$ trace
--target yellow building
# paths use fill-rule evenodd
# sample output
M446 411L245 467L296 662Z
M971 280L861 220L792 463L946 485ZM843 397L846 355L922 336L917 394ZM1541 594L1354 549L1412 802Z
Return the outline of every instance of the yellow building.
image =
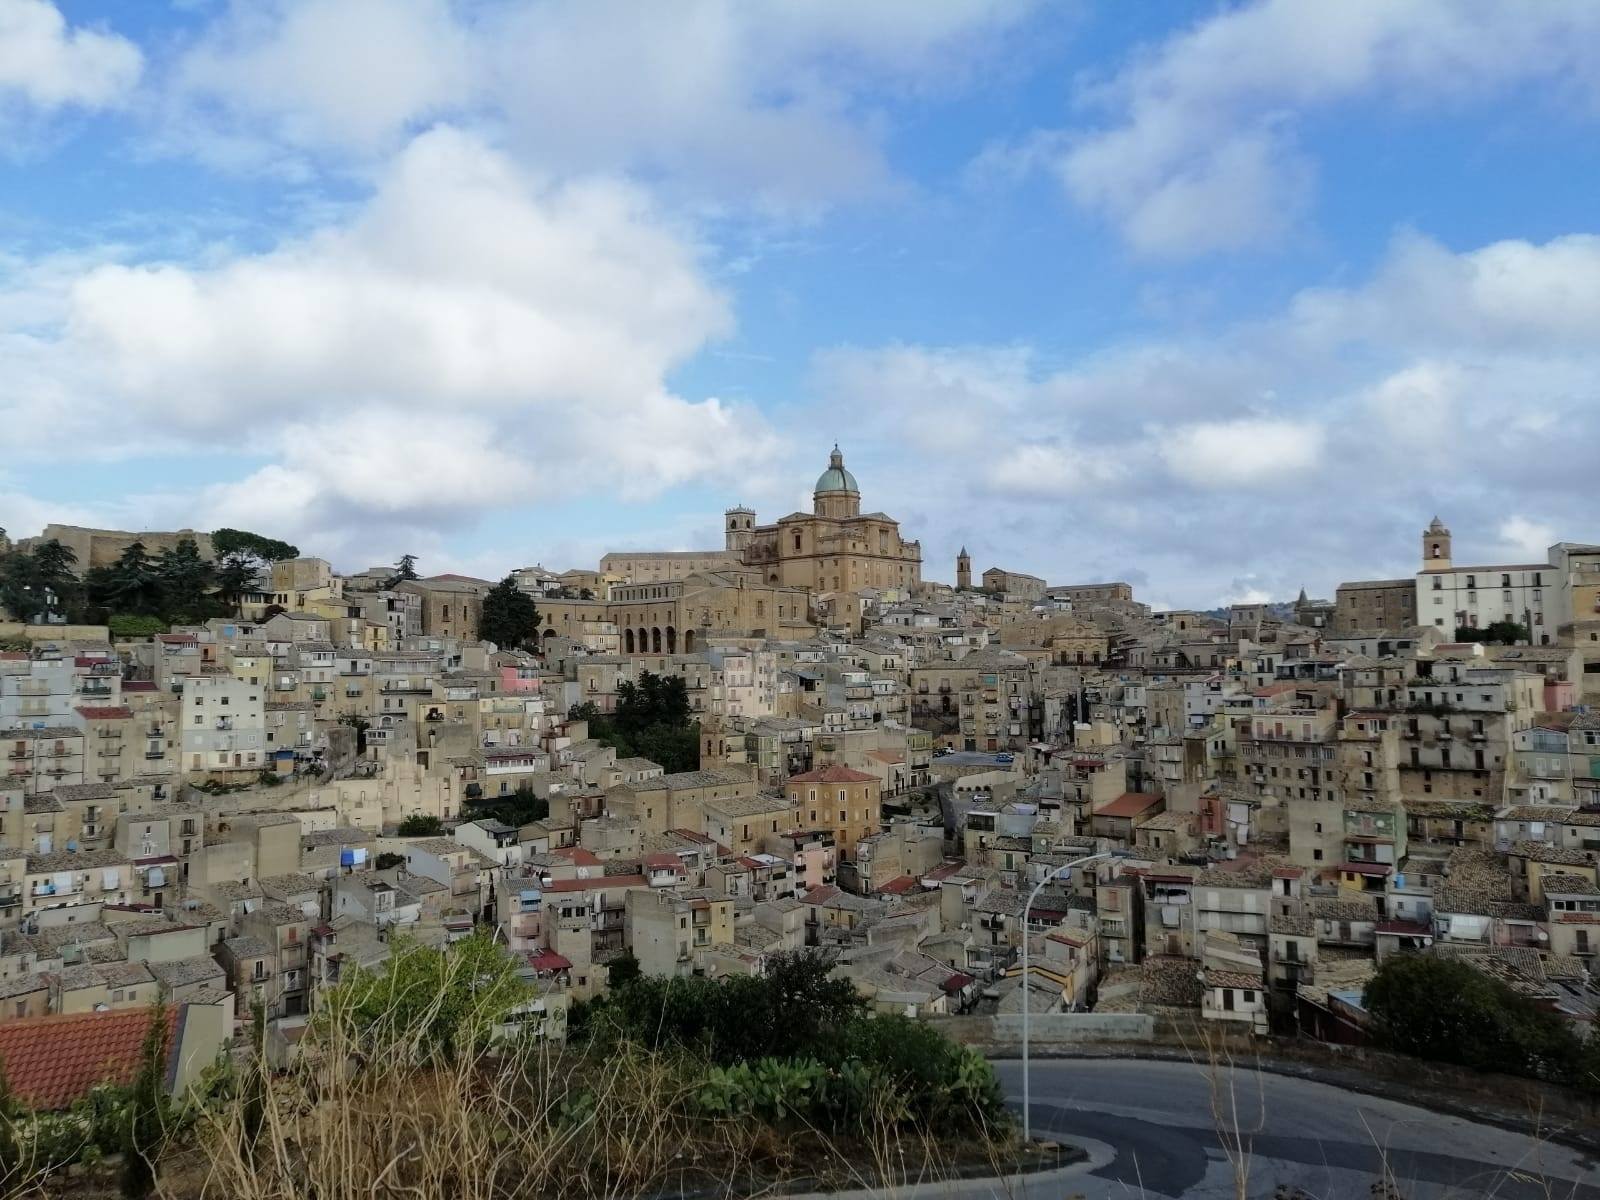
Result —
M854 859L857 842L862 838L879 832L881 825L881 793L878 779L871 775L840 766L828 766L792 776L786 786L790 804L798 813L798 819L803 828L824 830L833 832L837 851L843 858Z
M818 592L854 592L869 588L910 590L921 582L921 543L901 539L898 522L880 511L862 514L858 482L845 467L840 449L835 445L828 466L815 484L812 514L792 513L769 525L756 526L753 510L733 508L726 515L726 548L739 552L745 565L761 570L769 583L808 588Z

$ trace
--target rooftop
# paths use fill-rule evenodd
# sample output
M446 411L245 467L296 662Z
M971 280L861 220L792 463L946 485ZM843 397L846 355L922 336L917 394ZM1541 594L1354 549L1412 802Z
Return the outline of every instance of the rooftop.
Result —
M62 1015L11 1021L0 1025L0 1060L4 1061L7 1081L18 1097L31 1106L43 1110L64 1109L100 1083L130 1084L138 1070L142 1045L156 1010L141 1008L110 1012ZM165 1010L169 1044L175 1054L183 1006L171 1006Z

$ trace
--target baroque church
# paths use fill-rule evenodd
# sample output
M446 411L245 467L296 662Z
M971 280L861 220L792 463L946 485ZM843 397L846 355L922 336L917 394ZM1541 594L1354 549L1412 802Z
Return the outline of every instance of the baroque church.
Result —
M791 513L768 525L757 525L755 511L744 507L729 508L725 515L726 549L750 569L759 570L767 584L809 588L818 593L855 592L868 588L911 590L921 582L921 543L902 539L898 521L881 512L862 513L859 487L853 474L845 467L841 450L835 444L826 470L819 476L814 489L812 513Z
M921 582L922 555L919 542L902 540L898 521L881 512L862 513L859 487L836 444L814 490L812 513L794 512L770 524L758 525L755 511L741 505L725 512L725 547L722 551L621 552L604 555L600 570L633 583L669 582L708 572L740 572L775 587L803 587L817 593L856 592L869 588L911 590Z

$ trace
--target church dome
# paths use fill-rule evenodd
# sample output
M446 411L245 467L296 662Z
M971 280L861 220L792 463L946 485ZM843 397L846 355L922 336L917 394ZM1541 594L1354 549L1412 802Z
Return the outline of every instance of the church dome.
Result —
M844 468L842 454L836 444L830 456L829 467L818 478L814 491L818 493L831 492L841 492L860 493L854 475Z

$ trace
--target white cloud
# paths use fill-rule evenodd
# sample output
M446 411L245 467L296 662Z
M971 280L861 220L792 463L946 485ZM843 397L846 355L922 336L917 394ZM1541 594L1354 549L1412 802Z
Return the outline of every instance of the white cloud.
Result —
M0 331L22 369L0 383L0 416L32 459L138 452L153 443L270 455L271 463L244 481L211 489L202 503L217 513L271 516L288 537L370 522L436 526L539 497L617 490L635 500L693 478L725 479L761 465L775 444L760 418L742 407L678 397L663 382L668 372L730 327L728 300L705 280L694 247L659 218L641 192L613 181L583 180L557 184L525 172L476 137L442 128L415 139L388 170L371 201L352 217L259 254L233 254L208 265L108 263L74 273L43 273L56 290L53 325Z
M165 140L227 163L249 167L333 151L379 152L438 117L496 128L524 160L560 172L629 171L666 183L697 201L807 213L840 199L883 192L892 176L882 151L881 100L889 94L959 87L1032 6L1032 0L897 0L865 6L833 0L794 5L786 0L687 0L671 4L640 4L627 0L514 0L475 7L441 0L239 0L181 58L166 119Z
M1258 0L1219 12L1133 58L1123 69L1082 87L1084 107L1107 115L1104 124L1056 138L1062 148L1055 164L1072 199L1111 221L1138 252L1178 256L1268 242L1292 228L1307 204L1314 166L1295 140L1294 118L1335 105L1380 96L1413 109L1482 101L1530 81L1552 81L1560 95L1592 110L1600 96L1600 8L1584 0L1557 0L1531 5L1480 3L1476 0L1347 0L1309 5L1300 0Z
M1545 561L1549 546L1561 540L1558 532L1553 525L1532 520L1518 513L1509 517L1499 525L1498 535L1502 544L1526 561Z
M51 0L0 0L0 102L11 92L43 111L72 106L95 109L121 104L139 80L144 62L140 51L130 40L109 31L70 26Z
M378 152L391 146L417 124L433 116L471 106L477 96L481 70L477 46L446 0L246 0L234 3L179 60L172 85L175 96L197 109L221 110L214 129L229 130L258 121L263 141L284 146Z
M1222 488L1259 485L1302 477L1320 464L1324 431L1312 422L1252 417L1226 421L1196 423L1158 432L1159 454L1176 477L1203 488Z
M1001 451L989 465L984 481L988 490L998 495L1019 499L1051 500L1080 495L1093 489L1111 487L1120 483L1124 474L1122 463L1108 458L1097 450L1084 451L1057 444L1029 444Z
M811 427L848 429L847 451L886 464L858 471L868 505L892 512L924 539L928 575L948 578L955 549L964 541L979 559L1065 581L1147 573L1152 593L1203 607L1248 596L1290 599L1302 585L1326 596L1341 579L1396 576L1414 569L1415 537L1436 510L1454 527L1459 545L1522 561L1557 539L1597 540L1572 502L1572 446L1600 445L1600 349L1576 333L1594 275L1584 237L1499 245L1454 254L1416 238L1399 241L1368 279L1343 288L1307 290L1274 317L1213 331L1207 337L1126 344L1050 369L1026 346L894 346L837 350L818 356ZM1537 315L1550 295L1548 322Z
M1581 234L1555 238L1543 244L1507 239L1460 255L1425 237L1411 235L1398 239L1372 281L1354 289L1309 289L1296 298L1291 310L1296 335L1328 344L1358 340L1404 346L1415 352L1434 346L1480 345L1500 350L1561 345L1584 348L1593 345L1595 329L1600 329L1600 236Z

